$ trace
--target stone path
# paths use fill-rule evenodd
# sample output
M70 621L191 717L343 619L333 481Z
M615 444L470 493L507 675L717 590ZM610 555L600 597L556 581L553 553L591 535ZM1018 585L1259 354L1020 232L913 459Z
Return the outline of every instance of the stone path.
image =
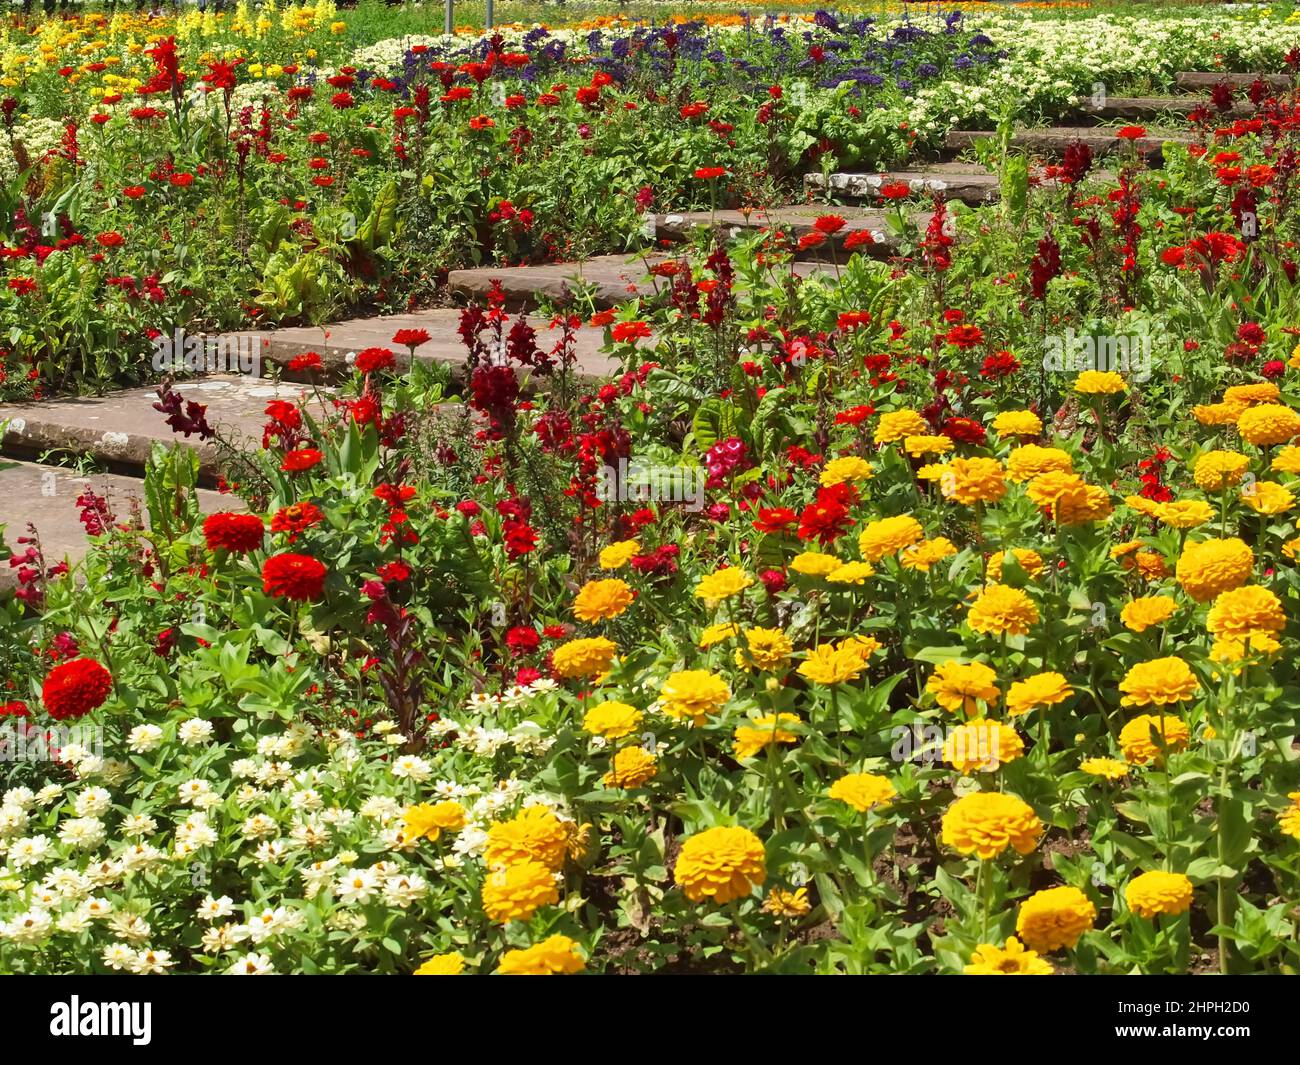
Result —
M216 484L216 453L211 444L173 434L162 414L152 408L158 397L154 390L140 387L97 397L73 397L50 402L0 404L0 423L8 422L1 442L5 454L38 460L50 452L87 456L110 471L140 475L154 443L185 442L199 449L203 482ZM207 420L227 437L260 443L266 403L275 398L293 398L314 392L311 387L236 376L220 376L177 383L176 388L185 398L207 405ZM18 522L23 516L9 511L9 500L0 496L0 521ZM322 399L332 390L322 389Z
M1132 149L1141 153L1155 166L1162 161L1164 143L1191 144L1193 139L1183 134L1150 132L1147 136L1133 140L1118 138L1113 132L1095 127L1053 127L1017 130L1011 137L1011 147L1050 157L1059 157L1068 144L1078 141L1088 145L1095 157ZM944 147L948 153L959 153L973 149L978 140L996 136L992 131L968 131L954 130L948 134Z
M75 561L84 555L88 543L75 501L88 485L97 494L107 497L110 510L123 520L132 512L131 500L142 499L142 482L138 477L101 473L83 475L71 469L0 458L0 519L9 522L4 534L10 552L23 553L27 546L17 544L17 539L28 535L27 522L35 524L47 567L63 560ZM200 489L198 495L201 508L206 513L222 510L243 510L245 505L238 497ZM8 566L6 559L0 563L0 596L9 596L17 587L17 568Z
M1275 89L1285 90L1296 85L1296 79L1286 74L1244 74L1220 72L1180 72L1175 75L1175 84L1184 91L1199 92L1208 92L1221 82L1226 81L1238 88L1248 88L1257 80L1262 80Z
M388 347L403 360L406 350L393 344L392 338L398 329L425 329L431 338L415 350L415 359L448 365L458 370L464 365L466 350L457 332L461 311L454 307L403 314L350 320L323 327L294 327L237 333L260 341L263 361L272 365L263 369L263 376L269 376L272 369L285 380L312 380L310 375L289 370L287 363L297 356L312 351L320 355L325 379L349 370L348 356L369 347ZM580 377L603 380L617 369L617 362L602 354L603 330L584 326L577 331L576 346ZM536 330L539 345L547 349L558 339L548 320L538 318L529 320Z

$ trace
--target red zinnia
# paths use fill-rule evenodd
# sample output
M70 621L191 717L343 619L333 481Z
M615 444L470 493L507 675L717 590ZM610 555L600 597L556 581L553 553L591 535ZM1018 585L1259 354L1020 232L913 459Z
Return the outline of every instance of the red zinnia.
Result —
M695 178L701 180L710 180L722 177L726 172L726 167L709 167L697 168L694 173Z
M396 345L413 348L430 341L430 334L424 329L403 328L397 331L394 335L391 342Z
M638 339L651 337L651 331L648 325L643 321L620 322L614 325L611 331L612 339L616 342L633 342Z
M285 453L280 469L287 472L300 472L310 469L323 460L323 453L313 448L303 448Z
M392 351L386 348L372 347L363 350L356 356L355 367L359 372L365 373L393 368L395 364L395 359Z
M58 720L81 717L103 704L112 689L112 677L104 667L92 659L79 658L58 665L46 676L42 689L42 698L50 716Z
M319 523L325 518L321 509L311 502L299 502L282 508L273 515L271 521L271 530L275 533L286 532L290 534L288 542L293 542L298 534Z
M264 521L256 515L223 512L209 515L204 521L203 530L208 549L214 551L221 549L237 555L245 554L260 547L264 536Z
M320 598L327 569L321 562L310 556L291 553L284 553L267 558L262 569L264 593L274 598L286 599L294 601L310 601Z

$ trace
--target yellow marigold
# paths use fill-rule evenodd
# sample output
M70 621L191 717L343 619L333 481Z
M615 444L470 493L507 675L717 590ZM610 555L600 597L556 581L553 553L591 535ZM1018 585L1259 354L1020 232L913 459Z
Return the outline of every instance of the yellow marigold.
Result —
M931 567L946 558L957 555L957 549L951 541L944 537L930 538L901 550L899 557L901 564L906 568L927 572Z
M1179 873L1171 873L1157 870L1143 873L1132 879L1126 887L1125 898L1130 910L1144 918L1153 918L1159 914L1178 915L1189 910L1193 900L1193 886L1188 877Z
M844 564L842 560L833 555L827 553L814 551L805 551L794 557L791 562L791 567L795 572L806 576L825 577Z
M688 720L696 726L703 724L709 714L717 712L731 697L730 689L722 678L705 670L686 670L672 673L668 678L661 691L664 713L677 720Z
M926 435L929 431L929 425L920 414L911 410L902 410L882 414L876 428L874 435L874 442L879 445L893 442L911 435Z
M1162 624L1176 613L1177 603L1173 598L1166 596L1149 596L1135 599L1125 605L1121 612L1121 621L1129 630L1140 633L1153 626Z
M633 592L625 582L616 578L587 582L578 593L574 601L573 612L578 619L589 622L614 618L622 615L635 599Z
M1192 407L1192 414L1202 425L1211 426L1234 425L1241 414L1246 408L1239 404L1217 403L1216 404L1200 405Z
M866 460L856 456L845 456L833 459L826 463L819 477L820 486L829 487L848 482L859 482L871 479L873 475L873 468Z
M1110 557L1115 560L1119 561L1132 554L1143 546L1143 542L1139 540L1131 540L1115 546L1110 551Z
M466 824L466 812L458 802L448 800L434 804L422 803L408 807L404 810L399 830L400 838L407 843L423 838L436 841L443 830L458 831Z
M619 750L612 759L610 770L603 778L604 785L608 788L634 789L640 787L656 775L657 769L657 760L655 756L640 746L629 746Z
M847 803L861 813L865 813L877 806L888 805L896 795L896 789L886 777L868 773L853 773L837 779L829 790L830 798Z
M908 455L914 458L919 458L926 455L940 455L945 454L954 449L955 445L949 437L942 435L928 435L921 434L904 437L904 449Z
M1013 727L993 721L977 718L950 730L944 745L943 760L967 776L973 772L994 772L1004 763L1018 759L1025 752L1022 739Z
M1072 457L1066 452L1058 448L1028 444L1013 449L1007 459L1007 477L1015 483L1024 483L1044 473L1051 472L1073 472Z
M555 649L552 660L555 672L565 678L594 678L608 671L618 648L614 643L603 637L572 640Z
M753 584L754 580L747 572L737 567L725 567L701 578L694 590L694 596L709 602L717 602L741 593Z
M530 859L493 870L485 878L482 889L482 904L488 919L496 923L505 923L514 920L528 920L540 907L558 902L559 892L554 873L544 864Z
M948 468L946 463L932 462L920 466L915 472L916 478L920 481L940 481Z
M978 716L977 700L991 703L999 697L1000 690L996 685L996 672L982 663L960 663L953 661L940 662L927 681L926 689L943 708L954 712L964 710L967 717Z
M1218 492L1239 483L1248 467L1248 460L1246 456L1236 452L1224 450L1212 450L1198 457L1193 472L1193 478L1197 486L1207 492Z
M1300 447L1293 445L1287 445L1279 449L1270 465L1270 469L1277 472L1295 475L1300 474Z
M1154 501L1138 495L1129 495L1124 498L1124 504L1147 517L1155 518L1159 515L1160 504Z
M1121 779L1128 775L1129 770L1128 763L1112 758L1097 757L1083 760L1080 764L1080 769L1089 775L1102 777L1112 781Z
M852 635L840 641L837 647L846 654L856 654L865 662L872 654L881 649L882 644L872 636Z
M1080 373L1074 384L1075 391L1081 394L1092 395L1108 395L1120 393L1127 390L1127 386L1121 376L1117 373L1110 371L1086 370Z
M1247 442L1258 447L1264 447L1287 443L1300 433L1300 414L1281 404L1266 403L1246 408L1241 412L1236 421L1237 432Z
M762 906L762 911L779 919L796 919L807 915L811 910L807 887L799 887L793 893L780 888L773 888L767 893Z
M1245 405L1260 403L1271 403L1279 399L1281 393L1277 385L1271 382L1260 382L1251 384L1232 386L1224 391L1223 402L1230 404Z
M587 732L610 739L618 739L633 734L640 726L643 720L642 711L626 703L617 701L609 701L594 706L585 713L582 726Z
M737 761L743 761L757 754L770 745L783 744L794 744L798 742L797 734L782 726L800 724L799 716L787 713L762 715L751 723L738 726L734 732L733 755Z
M1278 482L1261 480L1241 490L1240 497L1244 504L1256 512L1265 515L1274 515L1283 513L1293 508L1296 501L1294 494Z
M1005 634L1022 636L1027 634L1030 627L1039 621L1039 611L1029 596L1019 589L1000 584L989 584L982 589L969 609L967 621L971 629L976 632L1001 636Z
M1199 602L1206 602L1226 591L1241 586L1250 578L1255 558L1251 548L1238 538L1208 539L1186 545L1177 563L1176 572L1177 580L1190 597Z
M567 856L568 830L554 812L543 806L535 805L524 808L512 819L495 823L490 826L484 856L486 865L491 869L531 860L537 862L552 870L560 870Z
M859 534L859 549L864 558L874 563L887 555L892 555L920 541L924 535L922 527L916 519L908 515L899 515L868 522Z
M815 683L829 685L857 679L866 667L866 657L853 648L841 645L823 644L809 651L807 657L799 666L797 672L802 676Z
M1300 791L1287 794L1292 803L1278 815L1279 828L1285 834L1296 839L1300 839Z
M1120 703L1127 706L1166 706L1194 697L1199 690L1199 683L1190 668L1184 660L1173 655L1134 664L1128 671L1118 687L1126 694Z
M948 500L969 506L977 502L993 503L1005 496L1006 488L1003 466L995 459L981 457L967 458L957 457L946 463L939 481L942 494Z
M577 950L577 944L567 936L556 934L539 943L524 949L509 950L502 958L497 971L503 975L558 975L575 973L585 969L585 961Z
M1126 761L1137 766L1163 761L1165 753L1174 753L1185 748L1190 737L1189 727L1182 719L1171 715L1155 715L1143 714L1127 723L1120 731L1119 742Z
M793 650L793 644L782 630L773 628L755 628L744 631L745 647L735 649L735 663L745 669L775 670L787 661Z
M1027 484L1026 491L1031 500L1039 507L1054 510L1059 500L1069 496L1077 500L1084 498L1087 485L1083 478L1073 472L1061 470L1051 470L1035 477Z
M1295 537L1283 544L1282 549L1285 556L1294 562L1300 554L1300 537Z
M984 860L995 858L1009 846L1024 856L1035 848L1043 830L1042 823L1029 805L1017 797L1002 792L974 792L957 799L942 817L942 842L965 855L975 855Z
M1248 585L1222 593L1214 602L1207 617L1207 630L1216 636L1242 639L1259 634L1272 634L1281 632L1287 623L1280 599L1272 592L1259 586Z
M1006 702L1008 715L1014 717L1024 715L1040 707L1057 705L1069 698L1073 694L1073 690L1065 677L1060 673L1048 671L1040 673L1012 683L1007 693Z
M605 570L616 570L622 568L635 556L641 552L641 544L635 539L614 542L602 549L598 557L599 566Z
M1059 524L1065 526L1103 520L1112 513L1113 508L1109 495L1102 487L1094 485L1085 485L1082 494L1069 493L1056 501L1055 518Z
M1250 656L1271 654L1280 650L1281 644L1268 633L1257 633L1244 638L1226 637L1217 638L1211 648L1209 658L1218 664L1235 665L1241 663ZM1241 671L1233 669L1234 673Z
M861 561L849 561L838 567L826 576L827 583L840 584L862 585L870 578L875 575L875 569L869 562Z
M1158 504L1155 516L1164 525L1177 529L1190 529L1209 522L1214 516L1214 512L1208 503L1201 500L1180 500Z
M1131 564L1125 568L1135 568L1139 575L1144 579L1151 582L1162 580L1170 575L1164 556L1155 551L1140 551L1134 556Z
M416 969L412 975L458 975L462 973L464 966L464 959L457 951L433 956Z
M1037 578L1043 571L1045 567L1044 561L1039 553L1031 549L1012 548L1010 554L1030 578ZM991 555L987 561L986 572L986 579L995 582L1000 581L1003 573L1004 559L1006 552L998 552Z
M717 644L733 638L739 635L741 630L739 625L733 622L725 622L707 626L703 631L698 641L699 648L706 649Z
M1043 422L1038 415L1028 410L1002 412L996 415L992 423L993 431L1002 437L1015 436L1031 437L1040 435L1043 430Z
M979 944L972 955L970 963L964 967L964 973L972 975L1051 975L1055 972L1051 965L1034 951L1026 949L1016 937L1008 937L1003 948L990 944Z
M1287 364L1291 368L1296 369L1300 369L1300 344L1297 344L1293 350Z
M691 836L684 842L674 870L674 877L687 899L693 902L709 899L721 904L747 896L766 879L764 845L754 833L742 827L719 826Z
M1080 889L1070 886L1060 886L1035 892L1021 904L1017 920L1016 930L1019 937L1026 945L1036 951L1051 952L1065 948L1072 950L1084 932L1093 927L1097 914L1095 906Z

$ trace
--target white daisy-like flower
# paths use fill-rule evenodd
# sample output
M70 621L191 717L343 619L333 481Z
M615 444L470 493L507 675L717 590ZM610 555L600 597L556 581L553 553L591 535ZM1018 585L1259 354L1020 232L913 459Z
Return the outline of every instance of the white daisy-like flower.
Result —
M142 724L131 729L127 736L127 747L133 753L142 754L151 752L160 746L163 738L163 731L159 726L151 724Z
M391 770L392 776L402 779L408 779L417 783L427 780L432 774L432 769L428 762L416 755L404 755L392 761Z
M125 943L118 942L107 945L101 953L102 960L108 967L116 971L120 971L127 968L133 961L136 953L134 949Z
M198 907L199 916L203 919L210 922L229 916L233 913L233 901L230 897L225 895L215 898L209 894L200 903Z
M349 869L339 877L335 885L334 893L339 900L346 904L358 903L363 904L369 902L373 897L378 887L378 880L374 873L369 870Z
M194 746L210 741L215 731L212 722L199 718L191 718L181 723L177 731L177 737L183 745Z
M230 975L267 975L276 973L269 955L253 952L244 955L236 960L225 972Z

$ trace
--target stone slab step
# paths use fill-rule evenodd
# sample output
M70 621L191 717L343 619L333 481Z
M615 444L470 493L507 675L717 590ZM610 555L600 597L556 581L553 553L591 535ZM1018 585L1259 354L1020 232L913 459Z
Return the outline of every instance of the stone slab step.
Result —
M217 452L211 442L202 443L173 433L161 413L152 408L158 397L153 389L138 387L95 397L72 397L46 401L0 404L0 423L8 422L0 446L5 455L30 459L54 452L88 457L112 472L140 477L154 442L188 444L199 449L202 483L214 486L218 475ZM178 382L174 387L186 399L206 405L208 421L229 440L247 442L250 448L259 447L267 402L273 399L295 399L314 390L300 385L227 375ZM318 404L333 390L322 388Z
M407 349L394 344L392 338L399 329L424 329L431 339L415 348L415 359L450 366L456 371L463 369L467 352L458 334L461 310L453 308L438 308L410 313L349 320L323 327L296 327L244 332L232 336L247 337L260 346L263 360L262 377L275 373L285 380L312 381L317 375L328 381L351 372L349 356L369 347L385 347L395 351L400 365L404 365ZM605 380L620 369L617 361L601 353L605 331L585 325L577 331L575 377L589 382ZM288 369L288 363L298 355L313 351L321 356L322 370L318 375ZM548 320L539 318L529 322L537 332L537 344L547 350L558 340L558 330L552 329Z
M1192 144L1192 138L1183 134L1153 132L1142 138L1130 141L1116 137L1113 132L1092 127L1058 127L1017 130L1011 138L1012 147L1047 156L1059 156L1068 144L1080 140L1097 156L1127 148L1131 144L1153 164L1159 164L1163 158L1163 143ZM972 149L977 140L996 137L993 131L954 131L949 132L944 149L954 153Z
M815 248L794 252L796 259L822 261L843 254L844 241L854 232L865 231L871 235L873 243L859 247L860 252L876 257L886 257L896 251L899 241L889 230L885 215L882 211L808 204L800 204L746 212L731 210L685 212L656 216L656 228L659 241L678 242L690 240L696 231L711 229L728 238L745 233L778 230L787 234L796 241L814 232L817 218L831 213L845 218L846 226Z
M994 202L998 197L999 177L987 170L967 168L960 164L939 163L921 170L904 170L875 173L833 173L829 175L829 188L831 193L849 200L876 203L884 202L879 192L884 185L906 183L914 197L927 197L934 193L946 200L959 201L975 206ZM826 174L811 173L804 176L804 189L812 195L825 193L828 183Z
M494 280L499 281L506 298L506 307L512 310L532 308L541 300L558 301L566 292L573 294L577 283L584 282L591 290L590 302L584 299L579 305L584 309L593 305L597 308L613 307L635 298L652 296L668 287L667 281L648 277L646 264L663 260L662 255L642 256L608 255L594 257L581 264L553 264L510 268L484 267L451 271L448 277L449 290L460 300L485 300ZM831 272L834 268L828 263L796 262L785 267L800 276Z
M75 501L88 485L96 494L107 497L111 512L123 520L131 513L131 499L142 499L142 482L136 478L106 473L80 474L76 470L0 458L0 525L5 525L5 541L12 552L22 553L27 546L16 543L19 537L29 536L27 525L34 524L47 567L61 561L76 562L88 551L89 543ZM201 489L198 494L201 509L206 513L224 510L244 510L244 504L238 497ZM0 598L9 598L18 586L16 567L10 567L6 559L0 560ZM141 505L141 510L147 522L147 510Z
M1288 74L1245 74L1225 72L1177 72L1175 76L1175 84L1182 90L1192 92L1207 92L1220 82L1227 81L1235 86L1248 88L1257 80L1263 80L1275 89L1285 90L1290 88L1296 84L1296 79Z
M1193 110L1207 106L1207 98L1187 96L1139 97L1117 97L1107 96L1103 101L1095 103L1091 97L1084 97L1076 101L1075 114L1086 116L1101 121L1123 120L1128 121L1153 121L1163 116L1188 116ZM1246 115L1253 113L1254 108L1246 101L1238 101L1233 109L1236 114Z

